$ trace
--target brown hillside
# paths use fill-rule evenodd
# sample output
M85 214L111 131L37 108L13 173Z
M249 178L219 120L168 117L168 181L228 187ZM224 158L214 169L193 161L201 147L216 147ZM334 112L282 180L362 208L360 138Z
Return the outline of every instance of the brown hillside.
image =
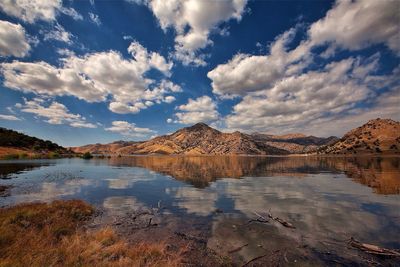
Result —
M192 126L181 129L170 135L160 136L144 142L129 142L125 143L119 142L106 145L97 144L93 145L88 145L83 147L71 148L76 152L84 153L85 152L128 155L133 154L175 154L198 155L209 154L207 155L253 154L261 155L272 154L288 154L288 151L270 146L264 142L260 142L247 135L238 132L230 133L223 133L203 123L199 123Z
M380 118L369 121L363 125L346 133L339 141L332 145L328 146L320 151L320 153L335 154L376 153L400 153L400 123L390 119L378 119Z

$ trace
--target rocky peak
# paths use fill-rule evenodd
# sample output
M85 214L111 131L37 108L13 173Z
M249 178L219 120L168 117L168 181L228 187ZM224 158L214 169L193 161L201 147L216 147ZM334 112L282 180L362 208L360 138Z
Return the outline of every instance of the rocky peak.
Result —
M199 131L211 131L220 132L215 129L202 122L198 123L197 123L189 127L184 128L184 130L191 132L194 131L198 132Z

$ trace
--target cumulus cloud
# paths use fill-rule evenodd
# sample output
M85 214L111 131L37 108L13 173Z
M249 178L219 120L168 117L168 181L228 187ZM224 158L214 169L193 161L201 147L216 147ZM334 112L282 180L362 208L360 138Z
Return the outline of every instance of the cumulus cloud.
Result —
M126 121L113 121L111 127L107 128L105 128L105 130L120 134L125 136L132 137L142 137L152 133L156 132L148 128L143 128L137 127L135 123L130 123Z
M358 50L374 44L383 43L393 51L398 52L397 46L400 32L398 27L399 15L395 12L398 1L350 1L344 0L337 2L325 17L314 23L308 28L306 38L293 48L289 49L300 27L292 28L276 38L270 46L266 55L237 54L227 63L219 65L206 75L212 80L213 92L223 98L237 97L241 101L233 107L233 112L224 119L227 128L251 131L268 131L279 132L306 131L312 127L316 129L332 119L354 118L356 112L360 113L359 105L367 106L362 111L369 113L370 108L377 115L373 105L379 105L373 100L389 88L398 92L398 69L391 75L376 75L379 68L380 54L378 53L368 58L362 57L351 57L338 61L331 60L337 49ZM315 58L320 58L318 69L315 70ZM393 106L387 114L394 117ZM317 53L316 47L323 48L321 53Z
M92 22L98 26L102 25L101 24L101 22L99 16L93 13L89 12L89 17Z
M26 56L31 48L26 35L25 30L20 24L15 24L5 21L0 21L0 56L7 56L22 57Z
M293 49L288 51L288 46L292 41L297 31L297 27L291 29L276 38L270 47L269 54L260 56L241 54L236 55L227 63L219 65L208 73L208 77L212 80L213 93L225 96L242 96L250 92L266 89L272 87L274 83L285 77L291 76L299 73L313 61L312 49L317 46L328 45L327 50L318 56L326 58L332 56L338 47L351 50L361 49L373 44L384 43L396 53L400 53L400 33L398 23L400 19L400 15L396 12L399 8L399 2L394 0L382 1L359 1L339 0L325 17L314 23L309 27L306 39Z
M225 121L228 127L234 129L245 129L249 131L266 131L283 132L304 131L311 133L311 126L316 130L321 127L323 121L342 118L353 114L357 109L357 105L372 100L381 94L380 90L385 87L391 87L399 93L399 80L396 73L386 76L375 76L376 67L376 56L363 61L358 58L350 58L328 64L323 70L311 71L298 75L286 78L277 83L271 88L246 95L241 102L234 106L233 113L227 116ZM399 109L392 105L391 109L392 113L387 115L394 116L394 111ZM344 130L339 128L335 133ZM369 111L367 107L363 112ZM322 134L327 133L317 130Z
M28 23L33 23L38 20L49 21L54 21L58 12L61 12L65 14L74 18L75 20L82 19L82 16L72 8L66 8L62 6L62 0L4 0L0 2L0 8L4 13L22 20Z
M173 96L166 96L164 100L164 102L169 103L171 103L177 99Z
M206 1L188 0L175 0L171 1L157 0L144 1L158 20L161 27L164 31L171 27L176 31L175 44L175 58L180 61L185 65L206 65L204 59L204 55L199 55L198 51L212 44L212 42L209 37L213 30L217 29L219 25L232 19L240 21L245 10L247 0ZM132 1L137 3L139 1Z
M181 88L165 78L158 82L145 76L150 69L158 70L167 77L171 74L172 63L156 52L149 52L137 42L132 42L128 49L133 59L124 59L121 54L115 51L102 52L87 54L81 57L72 55L62 60L62 66L57 67L42 61L38 62L26 62L14 61L10 63L2 63L1 67L4 78L4 86L25 92L30 92L40 95L56 96L69 95L90 102L97 102L110 101L109 106L110 110L117 113L136 113L147 108L146 101L158 103L165 101L164 96L171 93L181 92Z
M0 114L0 120L4 120L17 121L21 120L21 119L13 115L10 115Z
M313 44L333 43L335 45L345 49L356 50L364 48L372 44L384 43L392 50L400 56L400 33L399 29L400 13L399 14L400 5L399 1L395 0L373 1L360 1L338 0L333 8L329 11L324 18L311 25L308 33Z
M20 109L22 112L34 114L38 117L45 119L45 122L52 124L67 124L73 127L80 128L96 128L98 127L94 124L87 122L85 117L84 117L79 114L74 114L69 112L68 108L64 105L60 103L55 101L48 103L43 99L39 98L35 98L31 100L24 99L24 104L16 103L16 107Z
M234 56L231 60L224 64L219 65L206 75L212 80L213 93L226 97L243 96L250 92L266 89L274 85L274 83L286 76L292 75L301 72L306 65L310 62L311 58L309 51L309 46L306 41L293 50L288 51L287 46L293 40L297 28L293 28L278 36L271 45L269 55L260 55L238 54Z
M193 124L199 122L211 122L216 120L219 118L219 114L217 110L216 103L208 96L203 96L196 99L189 99L187 104L181 105L176 108L180 111L174 114L176 118L175 123L189 124ZM168 123L172 122L172 120L167 120Z

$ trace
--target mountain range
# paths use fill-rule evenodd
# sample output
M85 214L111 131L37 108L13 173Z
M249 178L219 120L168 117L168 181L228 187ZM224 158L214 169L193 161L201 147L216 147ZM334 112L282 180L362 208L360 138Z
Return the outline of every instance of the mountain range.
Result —
M400 123L389 119L375 119L347 133L340 139L333 136L325 138L321 137L309 136L302 134L272 135L260 133L248 134L242 133L237 131L232 133L225 133L217 130L203 123L198 123L192 126L181 129L171 134L156 137L147 141L136 142L132 141L119 141L108 144L94 144L70 148L77 153L83 153L88 152L96 154L133 155L158 154L210 155L231 155L235 154L258 155L267 155L310 154L337 154L376 153L399 153L400 145Z

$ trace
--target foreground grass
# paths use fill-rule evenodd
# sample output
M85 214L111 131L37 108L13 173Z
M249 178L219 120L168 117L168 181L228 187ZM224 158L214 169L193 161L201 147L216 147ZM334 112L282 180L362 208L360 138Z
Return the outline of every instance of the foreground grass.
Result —
M106 228L91 232L82 230L81 226L90 218L94 211L92 207L78 199L68 201L55 201L49 204L43 203L24 204L8 208L0 209L0 266L132 266L179 266L180 258L178 254L168 252L163 244L141 244L131 245L117 236L111 228Z

